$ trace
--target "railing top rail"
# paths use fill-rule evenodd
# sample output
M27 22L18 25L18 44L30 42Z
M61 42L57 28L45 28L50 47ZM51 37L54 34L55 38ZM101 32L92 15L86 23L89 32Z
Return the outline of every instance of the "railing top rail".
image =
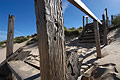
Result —
M94 20L98 21L101 25L103 23L90 11L84 3L80 0L68 0L68 1L78 8L83 12Z

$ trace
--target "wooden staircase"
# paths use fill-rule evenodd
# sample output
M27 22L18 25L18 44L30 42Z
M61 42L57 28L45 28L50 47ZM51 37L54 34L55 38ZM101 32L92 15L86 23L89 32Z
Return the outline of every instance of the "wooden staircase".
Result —
M89 23L88 25L87 23L79 37L80 43L95 43L95 38L94 25L93 23ZM104 28L100 23L99 26L100 39L101 45L103 42L103 40Z

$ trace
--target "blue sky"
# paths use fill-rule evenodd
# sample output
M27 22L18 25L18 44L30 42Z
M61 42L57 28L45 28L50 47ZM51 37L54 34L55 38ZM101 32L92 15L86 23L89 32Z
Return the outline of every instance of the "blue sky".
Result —
M5 40L6 40L7 34L8 17L9 14L15 15L15 32L14 36L16 37L17 36L25 36L30 35L36 33L36 20L34 6L34 0L0 0L0 41ZM120 0L82 0L89 9L100 19L102 19L102 17L101 17L103 13L105 8L108 8L108 12L110 18L111 14L119 14L120 12L120 5L119 7ZM67 28L74 27L78 28L78 27L82 26L82 16L85 16L85 14L75 7L70 3L67 0L63 0L63 10L64 24Z

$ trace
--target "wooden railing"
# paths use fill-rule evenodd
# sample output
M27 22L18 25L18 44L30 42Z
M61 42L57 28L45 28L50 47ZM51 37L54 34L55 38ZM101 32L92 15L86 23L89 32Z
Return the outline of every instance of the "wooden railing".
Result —
M87 7L81 0L67 0L87 15L88 15L89 17L92 18L94 22L95 41L96 41L96 52L97 52L97 56L99 58L103 57L101 56L101 48L100 48L100 34L99 34L99 24L101 24L102 25L103 23ZM98 24L98 23L100 23ZM84 30L84 29L83 29Z
M95 20L99 23L102 24L102 22L90 11L84 3L80 0L68 0L68 1L78 8L83 12L94 20Z

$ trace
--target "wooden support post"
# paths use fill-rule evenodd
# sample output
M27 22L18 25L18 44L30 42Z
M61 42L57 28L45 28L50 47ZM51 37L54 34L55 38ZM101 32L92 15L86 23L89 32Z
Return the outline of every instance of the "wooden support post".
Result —
M100 40L99 28L98 23L98 22L94 20L94 25L95 37L96 45L97 57L99 58L103 57L101 55L101 53Z
M107 35L107 30L105 18L105 17L104 13L102 16L103 20L104 32L104 37L103 41L104 39L104 44L107 45L108 44Z
M85 27L85 16L83 16L83 30Z
M9 15L8 26L7 40L7 45L6 58L11 54L13 53L13 49L14 37L14 28L15 20L15 16Z
M40 68L41 80L66 80L65 77L65 63L66 65L65 58L64 41L64 30L63 17L62 4L62 0L35 0L35 7L36 17L37 31L38 41L38 45L40 57Z
M88 15L86 18L86 24L88 24Z
M105 8L106 20L108 17L108 13L107 8Z
M8 58L12 53L13 55L13 50L14 36L14 30L15 20L15 16L9 15L8 24L8 28L7 39L7 43L6 54L6 58ZM9 75L6 75L6 79L8 79L12 80L12 76L13 76L9 69L8 68L6 64L5 67L6 65L5 70L9 70L8 71L7 73L9 73ZM5 72L6 72L7 71L5 71Z
M111 26L113 23L113 15L111 15Z
M107 21L106 19L106 26L108 30L108 24L109 20L107 8L105 8L106 16ZM107 31L107 33L108 33L108 32Z

